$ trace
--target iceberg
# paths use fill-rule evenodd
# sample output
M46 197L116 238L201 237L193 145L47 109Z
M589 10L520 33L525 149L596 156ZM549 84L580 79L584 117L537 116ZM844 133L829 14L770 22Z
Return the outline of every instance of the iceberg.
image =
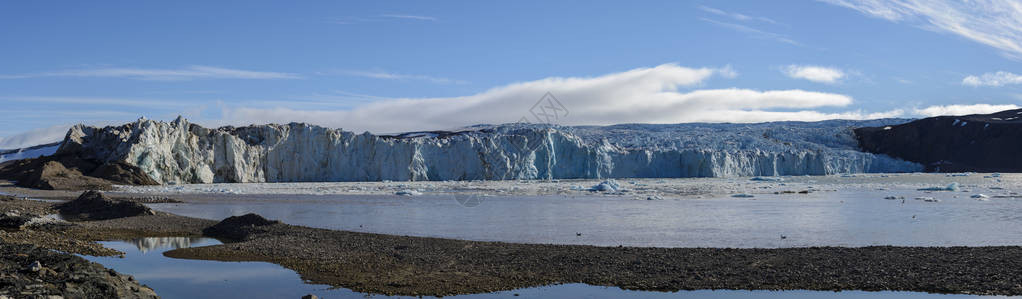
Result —
M590 191L599 192L616 192L621 190L619 183L612 179L606 180L594 186L589 189Z
M953 182L945 187L930 187L917 189L917 190L922 191L959 191L959 185L957 182Z

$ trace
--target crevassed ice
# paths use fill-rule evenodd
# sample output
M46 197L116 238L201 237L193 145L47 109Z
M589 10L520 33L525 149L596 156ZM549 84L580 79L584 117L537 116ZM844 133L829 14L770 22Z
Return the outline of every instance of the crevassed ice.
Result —
M78 152L84 156L105 161L121 161L137 166L160 183L361 181L398 180L485 180L652 177L666 178L801 175L876 172L909 172L923 170L919 164L858 151L851 127L898 124L905 120L794 122L751 124L622 125L601 127L571 127L519 124L477 126L454 132L436 132L393 136L362 134L298 123L207 129L180 118L170 123L143 119L117 127L102 128L80 125L73 127L58 152Z

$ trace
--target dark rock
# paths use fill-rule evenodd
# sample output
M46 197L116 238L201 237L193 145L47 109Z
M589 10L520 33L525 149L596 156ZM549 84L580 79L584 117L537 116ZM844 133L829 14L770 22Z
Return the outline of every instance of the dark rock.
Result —
M264 227L282 223L279 221L266 219L259 215L251 213L240 216L235 216L229 217L214 225L203 230L203 234L207 236L212 237L233 240L245 240L252 234L265 231L263 228Z
M97 168L88 174L89 176L103 179L121 184L132 185L158 185L160 184L147 175L138 167L121 162L112 162L101 165Z
M97 160L82 158L73 153L69 153L15 161L11 161L0 166L0 179L12 180L19 186L29 188L52 190L109 190L113 184L137 185L154 185L159 184L138 168L121 162L110 162L104 163Z
M116 272L72 254L64 253L30 245L6 243L0 240L0 269L5 269L0 276L0 294L8 294L15 298L159 298L152 289L141 285ZM8 295L0 295L1 298Z
M860 146L864 151L885 155L922 164L927 171L950 172L972 171L977 172L1015 172L1022 171L1022 155L1018 155L1018 149L1022 147L1022 108L989 114L981 114L962 116L943 116L926 118L899 125L884 127L867 127L854 130Z
M7 213L3 214L0 214L0 227L4 228L13 229L20 229L31 220L31 216L21 215L14 213Z
M313 294L308 294L306 295L301 297L301 299L319 299L319 297Z
M84 176L77 167L67 168L65 164L49 157L21 160L0 169L0 178L15 181L16 185L29 188L52 190L77 190L90 189L105 190L110 188L111 182L101 179Z
M154 211L140 203L128 201L110 199L101 192L97 191L85 191L77 199L58 205L55 207L61 214L65 218L72 220L99 220L148 215L155 215Z

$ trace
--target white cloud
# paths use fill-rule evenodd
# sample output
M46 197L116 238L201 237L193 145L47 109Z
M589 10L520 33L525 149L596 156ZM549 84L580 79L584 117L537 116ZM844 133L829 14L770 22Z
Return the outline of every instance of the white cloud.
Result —
M789 65L781 70L788 76L792 78L809 80L811 81L823 83L835 83L845 77L845 73L839 69L827 67L807 65Z
M908 22L916 24L927 30L950 33L999 49L1008 56L1017 59L1022 58L1022 4L1015 0L971 0L967 1L951 0L820 0L829 3L854 9L867 15L895 22Z
M377 70L373 71L353 70L341 70L324 73L326 74L337 73L345 75L379 79L398 80L411 80L426 81L441 84L467 84L467 81L447 78L422 75L415 75L395 73Z
M914 109L916 114L927 117L946 115L954 115L987 114L1006 110L1019 109L1020 106L1009 104L1000 105L982 104L974 104L970 105L955 105L931 106L920 109Z
M405 19L425 21L437 21L438 19L434 17L428 16L413 15L401 14L384 14L380 17L392 18Z
M801 46L800 43L791 39L785 35L758 29L744 25L704 18L700 18L700 20L722 27L747 34L752 37L762 39L768 39L797 46Z
M12 149L21 148L60 141L62 141L71 125L58 125L50 127L40 128L5 137L0 137L0 149Z
M787 120L860 119L899 116L902 111L891 111L879 114L854 111L828 113L812 110L821 107L846 107L854 101L846 95L799 90L773 90L763 91L737 88L723 89L683 90L701 84L713 76L725 77L732 73L729 69L689 68L671 64L649 68L642 68L595 77L581 78L567 78L557 77L511 84L470 96L446 98L404 99L381 100L351 109L339 110L278 108L223 107L223 122L240 125L271 122L282 123L301 121L359 132L367 130L377 133L440 129L448 129L483 123L495 124L515 122L524 117L536 123L529 110L547 92L552 93L569 112L567 116L556 120L557 125L602 125L624 123L740 122L754 122Z
M751 21L753 20L760 21L772 24L777 24L777 22L770 18L762 17L751 16L739 13L729 12L719 9L711 7L705 6L698 6L698 8L704 11L717 15L729 17L736 20L743 21Z
M997 87L1005 85L1016 84L1022 84L1022 75L1018 75L1010 72L999 71L994 73L986 73L980 76L971 75L963 78L962 83L964 85L976 87L983 86L993 86Z
M252 71L199 65L176 69L117 68L78 69L72 70L63 70L25 74L7 75L0 75L0 79L19 79L45 77L90 77L113 78L122 78L144 80L182 80L205 79L296 79L302 77L296 74L275 72Z

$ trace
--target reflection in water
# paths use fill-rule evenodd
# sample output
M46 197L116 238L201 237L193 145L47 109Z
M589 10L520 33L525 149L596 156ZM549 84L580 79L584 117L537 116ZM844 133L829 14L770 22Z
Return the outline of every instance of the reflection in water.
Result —
M191 247L193 243L200 243L209 238L183 237L145 237L147 238L142 238L125 241L135 245L138 250L143 253L146 253L155 249L165 249L169 250L174 249Z

